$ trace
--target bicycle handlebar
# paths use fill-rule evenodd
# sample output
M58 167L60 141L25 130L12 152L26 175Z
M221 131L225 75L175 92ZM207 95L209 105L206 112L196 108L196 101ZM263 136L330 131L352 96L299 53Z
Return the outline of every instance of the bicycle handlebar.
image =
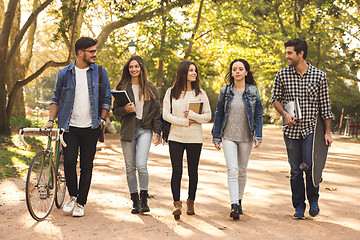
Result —
M64 140L63 137L64 131L65 133L64 129L60 128L20 128L19 132L19 136L20 140L24 145L26 147L28 147L28 144L25 142L24 137L24 133L27 132L56 132L57 134L57 138L56 136L57 141L59 138L61 143L65 148L67 145Z

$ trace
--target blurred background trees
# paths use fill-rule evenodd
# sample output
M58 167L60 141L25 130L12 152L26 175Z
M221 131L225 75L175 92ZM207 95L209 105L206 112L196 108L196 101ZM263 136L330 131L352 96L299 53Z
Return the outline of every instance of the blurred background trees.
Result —
M284 55L284 41L297 37L307 40L309 47L307 60L313 65L326 72L330 90L330 96L336 124L338 124L341 109L345 108L345 114L353 115L360 110L360 95L357 74L359 70L360 33L359 24L359 0L342 0L338 1L322 0L311 1L305 0L260 0L246 1L224 0L145 0L141 1L129 0L47 0L50 2L29 25L23 35L19 34L34 11L44 4L37 0L18 1L12 21L5 21L10 14L5 15L14 0L9 0L7 8L4 1L0 0L1 29L11 29L11 34L1 31L0 42L0 59L6 66L0 66L0 74L7 77L0 78L0 133L8 132L9 126L7 122L10 116L21 116L25 105L47 107L51 97L58 70L75 59L74 42L79 36L89 36L99 39L98 63L107 68L113 89L119 80L123 65L131 55L126 48L131 40L135 41L137 46L136 53L144 58L149 74L150 80L154 82L162 96L168 87L172 85L178 63L184 59L194 61L199 68L201 85L208 95L214 113L219 89L225 85L224 78L231 61L236 58L244 58L249 62L254 73L262 96L264 107L264 120L269 123L279 117L274 114L270 101L272 85L276 72L287 65ZM14 55L10 58L5 56L10 52Z

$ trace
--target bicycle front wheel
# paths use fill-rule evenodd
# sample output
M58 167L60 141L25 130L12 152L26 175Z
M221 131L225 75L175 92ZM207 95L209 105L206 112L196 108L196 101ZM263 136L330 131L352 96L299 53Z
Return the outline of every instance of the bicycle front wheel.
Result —
M55 202L57 208L61 208L62 204L63 204L66 192L66 182L64 170L64 159L63 150L61 149L59 153L58 165L57 170L57 191L56 195Z
M51 154L47 151L42 151L37 154L33 159L29 167L26 183L26 197L27 207L31 216L37 221L41 221L45 219L49 214L53 206L55 199L55 195L57 188L55 172L53 162L51 159Z

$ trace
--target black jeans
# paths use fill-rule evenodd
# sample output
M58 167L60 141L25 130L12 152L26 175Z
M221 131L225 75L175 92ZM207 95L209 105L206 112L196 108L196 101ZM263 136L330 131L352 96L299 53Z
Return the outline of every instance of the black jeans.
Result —
M173 198L174 201L180 201L180 195L181 183L183 167L183 158L184 150L186 150L188 170L189 181L188 194L188 199L195 200L196 193L198 180L198 167L199 161L202 145L202 143L182 143L173 141L169 141L169 149L172 166L172 170L171 187Z
M90 187L92 175L93 163L94 158L96 151L97 140L100 132L100 128L94 129L89 128L85 128L69 127L69 132L64 132L64 140L68 147L63 148L64 154L64 168L67 188L70 196L77 196L77 202L82 205L86 204L88 194ZM79 187L78 185L76 167L79 150L80 148L80 176Z
M312 153L313 137L313 133L308 135L305 139L289 139L284 133L284 138L287 150L288 156L288 161L291 167L291 176L290 180L292 193L292 197L293 207L297 209L302 209L304 210L306 206L305 201L305 186L304 182L303 171L299 167L302 162L304 162L309 166L309 170L305 172L306 178L305 177L306 185L306 193L309 203L313 203L318 201L319 195L319 187L314 187L312 180Z

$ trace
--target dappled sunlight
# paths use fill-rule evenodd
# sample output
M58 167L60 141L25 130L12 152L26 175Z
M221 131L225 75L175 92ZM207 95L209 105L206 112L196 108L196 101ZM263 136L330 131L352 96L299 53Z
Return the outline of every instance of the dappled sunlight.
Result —
M108 146L98 145L101 150L96 154L91 188L83 219L64 215L62 210L55 207L45 221L37 223L31 217L26 209L25 192L25 179L21 178L0 182L0 214L5 217L7 231L0 233L1 239L10 239L14 232L19 231L25 239L72 239L76 238L97 239L195 239L223 239L238 235L246 239L287 239L291 236L296 239L310 238L315 234L322 234L320 239L342 239L338 236L360 236L360 226L357 211L360 207L360 190L358 186L360 176L356 173L359 169L357 154L348 145L346 153L339 152L343 143L338 143L329 154L329 158L323 174L324 181L320 186L320 216L310 219L306 211L306 221L296 221L292 219L293 209L291 202L290 176L286 150L282 144L281 129L265 127L264 132L273 136L281 135L275 141L273 137L270 145L265 140L260 149L254 149L249 160L247 184L242 202L244 213L238 222L229 218L230 208L230 201L227 183L227 172L223 152L215 149L211 142L205 142L199 165L199 181L195 204L195 215L191 216L186 215L186 203L188 187L187 164L184 158L184 163L181 194L181 200L183 204L183 213L179 221L175 221L172 214L173 204L170 183L172 170L167 145L151 146L148 163L149 179L149 204L151 211L145 214L131 214L132 203L126 181L125 165L119 141L107 142ZM86 227L86 236L78 229ZM301 229L309 229L305 233ZM205 128L210 129L207 124Z

